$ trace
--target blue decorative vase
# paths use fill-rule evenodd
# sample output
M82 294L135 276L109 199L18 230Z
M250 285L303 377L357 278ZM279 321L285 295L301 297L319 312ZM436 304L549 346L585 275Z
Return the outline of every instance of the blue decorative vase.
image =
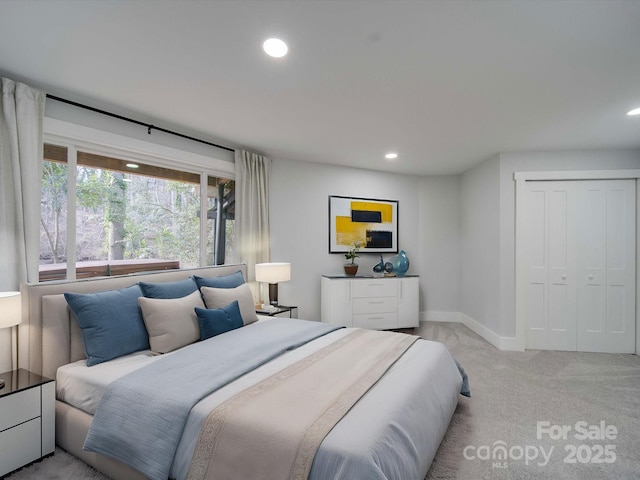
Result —
M384 269L384 261L382 255L380 255L380 262L373 267L373 272L376 273L383 273Z
M410 265L410 262L404 250L401 250L397 255L388 260L392 263L393 267L393 272L398 276L404 276L408 270Z

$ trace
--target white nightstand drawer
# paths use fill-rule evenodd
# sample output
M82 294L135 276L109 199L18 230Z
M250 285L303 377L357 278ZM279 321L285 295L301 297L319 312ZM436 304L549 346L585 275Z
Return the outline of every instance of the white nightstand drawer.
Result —
M40 397L40 387L32 388L6 396L1 398L0 419L0 432L19 424L35 418L41 416Z
M373 279L369 280L362 280L352 281L352 298L373 297L397 297L397 284L393 281L387 281L383 279Z
M397 297L379 297L377 298L357 298L353 300L352 306L353 310L352 309L353 314L391 313L397 313Z
M40 417L24 423L22 423L10 429L0 432L0 477L21 467L41 457L40 431L41 427Z
M353 327L373 329L379 330L393 328L397 328L397 313L382 313L380 314L367 314L353 315Z

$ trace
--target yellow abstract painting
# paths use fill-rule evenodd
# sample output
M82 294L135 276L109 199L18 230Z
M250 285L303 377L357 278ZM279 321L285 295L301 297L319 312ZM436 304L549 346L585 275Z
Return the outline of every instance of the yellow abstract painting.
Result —
M361 242L363 251L378 252L397 252L397 201L330 196L330 252L338 252L347 251L350 246L357 242Z

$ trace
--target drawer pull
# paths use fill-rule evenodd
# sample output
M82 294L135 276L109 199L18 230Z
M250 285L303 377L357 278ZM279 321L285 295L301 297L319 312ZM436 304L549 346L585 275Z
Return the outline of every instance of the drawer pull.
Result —
M368 317L368 320L384 320L384 317Z
M370 301L367 303L372 304L384 304L384 302L382 301Z

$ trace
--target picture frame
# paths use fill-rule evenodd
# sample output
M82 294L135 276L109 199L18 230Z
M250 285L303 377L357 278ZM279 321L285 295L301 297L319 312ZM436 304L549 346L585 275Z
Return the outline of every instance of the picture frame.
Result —
M329 195L329 253L347 253L355 242L361 242L360 253L398 253L398 201L368 198Z

